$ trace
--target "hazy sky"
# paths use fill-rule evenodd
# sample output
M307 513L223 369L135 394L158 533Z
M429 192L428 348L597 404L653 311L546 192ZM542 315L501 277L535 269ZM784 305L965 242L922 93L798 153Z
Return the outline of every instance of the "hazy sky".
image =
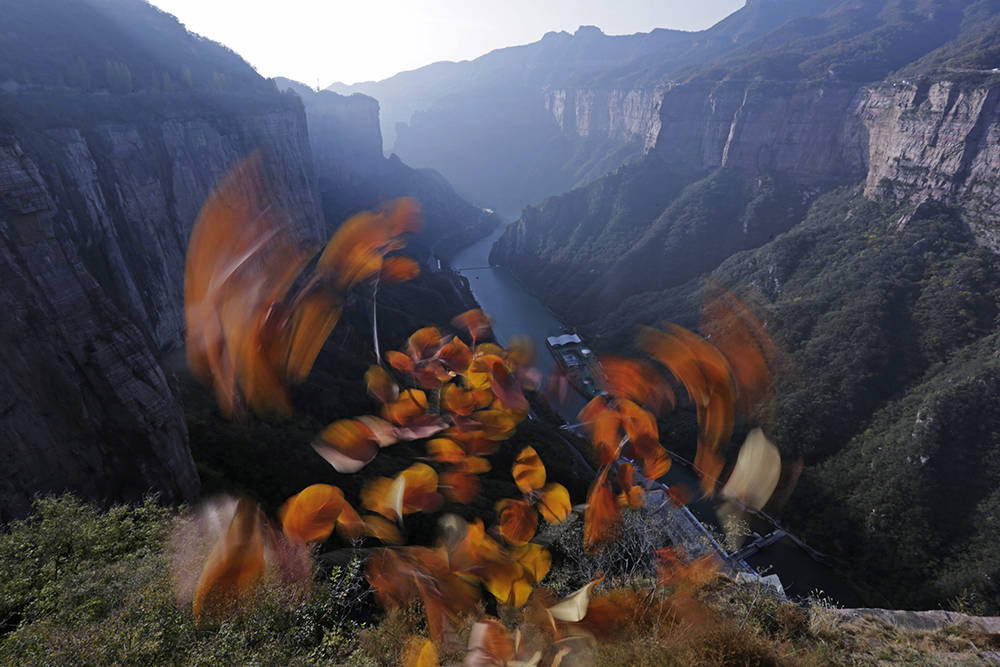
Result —
M643 32L659 27L692 30L705 29L744 4L743 0L284 0L150 0L153 4L174 15L191 30L228 46L240 54L265 77L286 76L313 86L326 86L335 81L353 82L381 79L440 60L462 60L474 58L496 48L533 42L550 30L574 31L580 25L596 25L609 35Z

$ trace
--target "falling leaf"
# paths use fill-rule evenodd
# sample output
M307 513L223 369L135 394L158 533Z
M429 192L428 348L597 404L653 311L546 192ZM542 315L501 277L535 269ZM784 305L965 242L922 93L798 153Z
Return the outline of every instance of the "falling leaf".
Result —
M548 608L549 612L554 619L566 622L579 622L586 616L589 604L592 589L603 580L603 575L579 589L563 600L555 605Z
M544 465L534 448L529 446L524 448L515 459L512 469L513 478L519 489L525 494L545 486L546 474Z
M474 309L464 312L452 319L452 324L457 327L468 331L473 341L477 340L490 335L491 329L490 319L479 309Z
M480 479L474 474L458 471L449 471L441 474L439 483L439 487L443 495L450 501L465 504L471 503L477 496L481 487Z
M336 487L325 484L315 484L305 488L299 493L288 499L278 512L284 532L290 539L302 542L317 542L324 541L336 527L337 521L345 503L343 493Z
M373 365L369 367L365 374L365 381L368 392L382 404L391 403L397 399L399 395L399 388L387 371L380 366Z
M441 401L442 409L461 416L470 416L479 406L475 394L471 391L465 389L454 383L449 383L445 388L443 392Z
M263 519L257 506L247 499L240 499L229 527L219 540L202 570L193 601L193 611L195 618L200 620L205 617L217 617L231 611L234 606L247 599L255 590L265 573L266 564L264 552Z
M542 488L537 503L537 508L547 523L561 523L567 519L572 509L569 493L563 485L556 483L549 483Z
M552 561L551 555L547 549L541 545L530 542L521 546L512 549L511 554L521 565L532 583L540 583L548 573L551 567Z
M601 380L606 392L617 397L632 400L645 406L655 413L667 412L674 407L675 401L673 390L663 377L649 364L644 361L614 357L601 357L600 362Z
M400 545L404 542L398 527L393 523L382 516L375 514L366 514L362 519L365 533L387 544Z
M437 650L434 645L430 640L419 637L412 637L405 645L401 654L400 663L401 667L439 667Z
M486 618L473 625L470 635L468 646L468 653L464 661L465 667L492 667L498 665L502 667L515 658L515 647L511 634L503 624L494 619Z
M748 435L739 452L734 468L721 492L721 496L738 500L750 510L758 511L767 503L777 485L781 472L781 458L777 448L771 443L759 428L755 428Z
M530 504L522 500L506 498L496 503L496 510L499 516L499 530L502 537L509 543L515 545L523 545L533 537L537 528L537 514Z
M611 487L606 478L608 470L606 466L592 484L588 493L587 506L584 515L584 545L589 548L612 541L617 535L620 516L617 504Z
M397 256L384 258L381 269L380 280L390 283L405 282L417 277L420 273L420 268L417 262L407 257Z
M448 343L442 346L436 355L437 360L448 370L454 373L462 373L467 370L472 360L472 354L468 346L459 338L453 337Z
M446 438L436 438L428 441L427 446L428 454L436 461L440 463L458 463L464 460L466 456L465 450L453 440Z
M340 473L355 473L377 456L379 446L370 429L358 420L339 420L326 427L312 444L314 450Z

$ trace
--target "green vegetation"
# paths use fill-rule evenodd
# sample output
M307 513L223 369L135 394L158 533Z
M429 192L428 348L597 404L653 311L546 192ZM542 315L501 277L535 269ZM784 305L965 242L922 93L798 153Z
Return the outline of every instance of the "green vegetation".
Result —
M773 433L786 461L802 457L807 467L788 507L788 521L817 548L839 557L853 580L866 587L870 604L922 608L944 606L963 593L990 614L1000 609L997 581L1000 546L994 539L999 475L994 456L1000 441L998 333L1000 308L1000 278L995 271L995 256L976 244L957 211L932 204L899 207L868 201L853 188L844 188L817 199L802 223L759 248L735 254L713 271L712 277L753 301L787 357L779 369ZM629 324L667 320L696 327L702 282L697 279L671 289L637 294L591 326L588 334L620 349L630 346ZM691 420L683 411L664 424L666 431L680 434L673 447L690 453L694 441L685 425Z
M150 501L136 507L116 506L103 513L68 496L38 500L33 516L13 524L0 538L0 615L0 664L287 664L337 664L378 667L395 665L407 639L427 632L420 608L377 614L361 569L363 553L349 550L320 556L307 599L290 599L274 581L267 584L247 611L218 624L198 625L174 597L166 538L179 515ZM628 627L627 640L602 640L590 649L595 665L679 665L974 664L982 651L999 649L995 637L953 625L933 631L908 631L870 618L847 619L820 599L797 605L778 598L769 586L738 584L720 578L697 594L695 605L707 615L701 624L671 624L650 615L618 620L616 626ZM649 571L624 572L606 591L627 593L648 584ZM582 579L577 562L556 550L559 560L549 578L568 582ZM562 527L563 541L579 544L579 524ZM616 552L607 555L608 562L623 561ZM462 653L442 658L462 659Z

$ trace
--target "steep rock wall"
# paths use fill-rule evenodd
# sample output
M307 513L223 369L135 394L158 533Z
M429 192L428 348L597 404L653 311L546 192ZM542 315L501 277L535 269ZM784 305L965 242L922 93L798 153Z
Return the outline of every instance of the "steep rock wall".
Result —
M553 88L545 91L544 100L546 110L551 114L562 131L580 137L604 137L628 142L638 138L644 145L654 140L659 130L659 102L662 92L654 88L610 89L580 88Z
M35 494L70 490L97 501L137 499L152 488L167 502L194 497L200 484L187 446L183 412L172 394L166 378L138 328L122 315L83 265L71 241L64 238L55 222L57 204L35 163L13 139L0 139L0 306L5 314L0 320L0 492L0 522L26 514Z
M947 80L932 83L889 82L868 88L858 105L857 114L867 129L870 139L869 169L865 184L865 194L871 198L886 197L918 203L933 200L960 207L979 242L1000 253L1000 85L961 86Z
M800 85L789 83L732 81L715 84L695 84L676 86L663 95L659 112L661 128L651 149L670 163L696 169L727 167L749 174L780 173L803 185L816 185L862 178L866 170L867 152L866 135L853 113L859 93L859 86L850 84Z
M182 297L184 261L188 237L201 206L217 179L230 167L254 151L262 152L268 180L273 183L278 206L296 221L305 236L320 239L323 225L312 169L304 115L293 108L229 116L191 117L185 114L156 120L143 119L132 122L103 122L67 127L49 127L29 130L25 150L35 158L51 187L55 205L54 218L66 240L75 245L83 262L115 303L149 338L157 351L180 347L183 329Z
M262 153L265 179L273 187L275 206L293 219L304 238L318 239L325 234L301 101L275 93L253 97L244 105L206 95L150 96L140 93L124 98L81 96L70 98L87 111L53 115L43 107L53 93L17 93L3 100L6 124L0 178L2 296L0 301L12 315L2 323L4 364L0 374L0 395L8 397L3 407L0 497L5 519L26 513L34 494L68 490L98 502L137 498L152 489L168 502L194 497L200 487L188 445L184 417L168 367L183 345L183 278L187 241L198 212L216 181L227 169L255 151Z

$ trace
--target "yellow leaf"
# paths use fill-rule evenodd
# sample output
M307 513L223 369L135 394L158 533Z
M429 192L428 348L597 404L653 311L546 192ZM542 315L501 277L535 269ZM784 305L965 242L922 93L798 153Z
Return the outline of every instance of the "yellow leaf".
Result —
M516 484L523 493L528 493L534 490L542 488L545 484L546 476L545 468L540 458L535 450L530 446L523 449L515 460L512 469L512 473Z

